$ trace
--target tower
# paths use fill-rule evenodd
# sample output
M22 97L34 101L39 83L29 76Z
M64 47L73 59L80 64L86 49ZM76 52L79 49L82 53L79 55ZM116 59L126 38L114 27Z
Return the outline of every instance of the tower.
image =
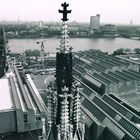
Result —
M41 53L40 51L41 58L42 66L44 66L44 42L42 40L41 44L40 48L41 46Z
M95 15L97 16L91 16L90 19L90 30L94 30L99 31L100 25L100 14Z
M62 23L62 35L59 48L57 49L58 51L56 55L56 76L57 94L58 101L57 112L57 116L56 123L60 132L60 135L61 139L68 139L69 135L70 124L71 108L71 103L72 97L71 93L72 87L72 54L71 49L68 44L68 39L67 20L68 20L67 15L69 13L71 13L71 10L67 10L67 6L68 8L69 4L64 3L61 5L63 8L63 10L58 10L60 11L58 12L63 14L63 18L60 20L64 21Z
M6 44L7 43L5 33L3 28L1 28L0 31L0 78L3 77L8 68L7 69L6 56L7 51Z
M133 24L133 20L131 18L130 23L131 27Z
M42 68L44 68L44 58L45 60L44 56L45 57L44 44L44 43L46 40L43 41L43 37L42 36L42 41L39 41L35 43L40 44L40 49L41 47L40 54L41 60Z
M57 124L61 123L60 122L60 118L61 102L63 99L63 94L67 92L68 96L69 95L71 94L72 82L72 54L71 50L73 50L69 47L67 38L68 38L67 21L67 13L70 13L71 11L72 10L67 10L68 4L65 3L61 5L64 7L64 10L59 10L59 13L63 13L63 15L62 22L63 20L62 27L62 35L60 43L61 43L58 49L57 49L58 51L56 55L56 82L57 86L58 100L58 110L59 110L57 114ZM70 95L67 99L68 101L69 106L70 104L70 97L71 99ZM67 91L64 91L64 89L66 90L67 88Z
M78 140L82 140L84 139L83 130L83 126L81 130L81 120L83 116L81 115L80 104L79 87L77 86L77 82L73 82L72 65L72 49L73 48L68 45L68 39L67 20L68 22L67 14L72 12L70 11L72 10L67 10L67 9L69 5L65 1L64 3L60 5L63 7L63 10L58 10L60 11L58 12L63 14L62 23L62 34L60 42L60 46L57 48L56 59L56 88L57 106L52 110L56 110L56 112L52 114L56 114L53 123L51 118L51 126L49 131L48 129L49 134L48 138L51 137L51 138L56 137L53 139L58 140L74 140L72 139ZM54 135L52 137L51 133L52 134ZM54 105L50 105L51 107Z

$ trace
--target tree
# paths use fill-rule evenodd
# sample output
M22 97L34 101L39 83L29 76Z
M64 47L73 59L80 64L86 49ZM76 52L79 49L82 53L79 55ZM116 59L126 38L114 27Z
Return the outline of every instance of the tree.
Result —
M130 54L131 53L131 49L127 48L125 49L124 50L125 55L126 54Z
M26 50L25 52L26 56L40 56L40 51L36 49L32 50Z
M113 55L117 55L126 54L124 52L124 48L119 48L121 49L117 49L117 50L113 52Z
M136 54L140 54L140 48L136 48L133 50Z
M32 51L32 55L36 57L36 61L37 59L40 55L40 51L36 49Z
M32 57L32 56L36 57L36 61L40 55L40 51L36 49L32 50L27 50L25 51L26 57Z
M26 50L25 52L26 56L29 56L30 57L32 53L32 51L30 50Z

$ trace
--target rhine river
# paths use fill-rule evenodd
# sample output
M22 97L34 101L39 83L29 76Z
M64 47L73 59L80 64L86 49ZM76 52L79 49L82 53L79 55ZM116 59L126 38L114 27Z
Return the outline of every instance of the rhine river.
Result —
M68 41L69 41L69 45L73 47L73 51L87 50L92 49L96 49L100 50L104 52L108 52L110 54L115 50L119 48L128 48L132 49L136 48L140 48L140 40L136 40L121 38L69 38ZM28 49L34 50L32 49L39 49L40 51L40 45L35 42L40 41L42 40L40 39L9 39L9 41L8 45L11 51L12 52L21 53ZM56 52L56 48L59 47L60 43L60 38L46 38L44 44L45 48L45 52Z

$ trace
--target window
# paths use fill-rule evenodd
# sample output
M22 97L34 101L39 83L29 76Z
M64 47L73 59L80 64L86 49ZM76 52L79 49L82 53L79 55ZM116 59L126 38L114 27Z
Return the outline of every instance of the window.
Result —
M36 120L37 121L41 121L41 117L37 117Z
M28 123L29 121L28 114L24 114L24 123Z

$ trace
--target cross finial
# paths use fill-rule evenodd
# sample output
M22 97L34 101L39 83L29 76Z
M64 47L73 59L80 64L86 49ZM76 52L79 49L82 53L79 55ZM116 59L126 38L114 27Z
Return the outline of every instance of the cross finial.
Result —
M58 12L63 14L63 18L60 20L64 21L67 21L68 20L67 15L69 13L71 13L71 10L67 10L67 7L70 5L65 2L62 4L61 5L63 8L63 10L58 10L60 11Z

